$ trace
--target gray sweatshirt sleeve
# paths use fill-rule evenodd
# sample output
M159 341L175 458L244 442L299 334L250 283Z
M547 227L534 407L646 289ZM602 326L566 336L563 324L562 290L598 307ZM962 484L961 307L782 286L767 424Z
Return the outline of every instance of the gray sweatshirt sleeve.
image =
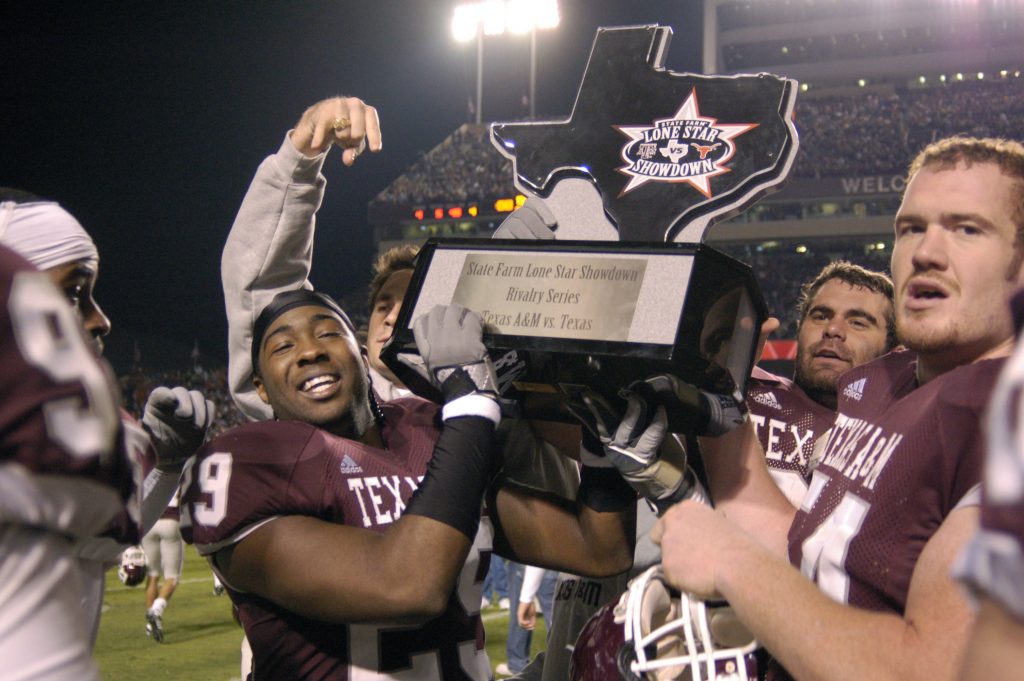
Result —
M286 136L278 152L261 163L244 198L227 239L222 255L221 270L228 326L228 383L233 399L247 418L264 421L273 417L271 408L259 398L252 383L253 370L250 352L254 322L262 308L279 292L313 287L308 278L311 266L316 212L321 205L326 183L321 171L326 154L313 158L306 157L295 148Z

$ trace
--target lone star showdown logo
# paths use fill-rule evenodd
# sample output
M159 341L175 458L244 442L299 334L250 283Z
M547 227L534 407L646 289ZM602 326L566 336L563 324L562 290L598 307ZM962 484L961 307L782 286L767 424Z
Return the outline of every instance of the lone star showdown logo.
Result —
M623 195L650 181L678 183L686 181L708 198L712 197L709 179L730 171L724 164L735 154L734 139L760 124L719 124L716 118L701 116L695 87L673 118L655 120L653 126L613 126L632 140L621 149L621 157L628 165L616 169L632 178L619 195Z

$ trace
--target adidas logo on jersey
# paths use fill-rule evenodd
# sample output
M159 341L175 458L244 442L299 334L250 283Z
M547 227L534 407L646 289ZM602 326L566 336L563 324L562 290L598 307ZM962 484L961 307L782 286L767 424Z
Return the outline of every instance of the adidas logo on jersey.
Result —
M757 394L752 397L753 400L767 407L778 410L781 410L782 408L773 392L766 392L768 393Z
M361 473L364 471L359 464L353 460L347 453L342 460L340 466L340 471L344 474L352 474Z
M866 383L866 378L862 378L846 386L843 392L844 396L854 400L859 401L862 399Z

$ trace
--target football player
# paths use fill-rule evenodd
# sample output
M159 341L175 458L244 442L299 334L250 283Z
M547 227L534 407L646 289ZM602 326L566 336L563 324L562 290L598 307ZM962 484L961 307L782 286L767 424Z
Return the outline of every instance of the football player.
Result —
M133 470L125 459L116 455L119 432L116 386L108 367L91 352L77 319L50 279L8 248L0 246L0 396L0 556L0 679L99 679L92 659L89 615L82 611L83 587L78 577L78 561L69 538L90 538L103 531L124 508L132 488Z
M376 110L355 98L331 98L309 107L286 137L277 153L263 161L256 173L229 234L222 259L222 277L229 323L229 383L234 399L245 414L254 419L272 418L272 410L259 397L252 381L252 328L257 311L278 293L299 288L313 288L308 279L311 264L315 217L327 184L321 170L332 146L341 146L343 164L353 165L360 149L380 150L381 145ZM380 403L411 394L379 359L380 348L391 336L411 276L417 248L401 245L382 254L376 263L369 293L370 314L366 344L369 373L375 397ZM516 420L504 420L497 435L503 452L503 476L524 489L540 490L573 503L580 479L575 462L561 455L545 438L551 439L550 429ZM520 209L502 227L517 225L526 209ZM516 362L498 362L502 379ZM243 655L243 674L249 668Z
M796 511L773 484L750 426L745 424L718 438L705 438L702 445L717 512L685 501L668 511L655 527L667 578L682 589L702 595L721 594L776 660L770 673L776 678L952 679L958 672L973 616L948 572L977 522L981 460L985 440L978 421L999 370L1012 347L1013 327L1007 301L1022 282L1024 145L1003 140L954 137L929 145L911 164L908 183L896 220L892 266L898 339L911 350L894 352L844 373L839 383L837 415L801 507Z
M1007 681L1018 678L1024 666L1024 448L1021 444L1022 412L1021 392L1024 382L1024 344L1018 339L1017 347L1000 376L986 417L988 448L983 485L980 527L957 562L955 573L968 588L971 596L980 603L976 624L969 643L962 678L971 681ZM1024 320L1024 293L1018 293L1012 301L1018 325Z
M229 329L229 384L231 395L243 413L255 421L274 417L270 409L259 397L252 383L251 344L255 316L279 293L300 288L314 289L309 279L312 263L316 216L327 188L323 168L333 146L342 148L342 163L351 167L363 150L381 151L381 132L376 110L356 97L337 98L326 99L309 107L282 142L278 152L266 158L258 168L232 226L223 250L221 271ZM366 340L372 386L380 402L412 394L380 359L380 348L390 339L414 268L418 248L408 243L386 250L374 263L368 298L370 312ZM525 210L518 210L503 223L495 237L521 232L541 220L552 220L543 208L528 202Z
M432 381L446 394L441 431L436 426L437 406L417 398L398 398L375 408L363 356L348 318L326 295L303 289L277 295L254 323L252 358L257 392L271 406L278 420L242 426L207 444L183 476L183 535L209 557L237 606L254 654L253 671L274 678L340 679L365 672L396 679L404 669L415 678L489 678L479 613L482 581L493 539L508 554L529 562L563 565L584 573L615 574L630 565L629 517L636 495L608 468L583 467L578 506L568 508L498 485L490 492L487 515L481 520L480 501L498 466L493 447L494 425L499 418L492 367L481 340L480 317L457 306L439 308L416 321L416 339Z
M147 569L145 593L147 607L146 614L146 634L159 644L164 641L163 616L170 600L176 590L182 570L184 557L184 545L180 530L180 515L178 497L176 493L172 498L158 520L142 539L142 547L146 555Z
M812 463L812 451L816 437L827 431L835 416L835 387L841 373L890 351L895 342L892 282L886 275L839 260L828 265L802 286L797 308L800 321L797 345L797 371L792 381L754 366L747 388L748 414L766 458L768 472L793 505L799 505L806 491ZM560 576L569 589L559 589L554 622L549 626L559 638L569 640L573 663L573 679L588 681L604 678L609 669L617 669L616 657L622 644L602 641L608 626L619 627L617 638L622 638L623 619L611 616L608 605L600 616L607 621L591 624L576 643L575 651L571 643L588 617L626 588L626 576L620 577L610 589L611 580L590 580L564 575ZM542 661L542 671L530 668L517 679L560 679L569 676L569 655L561 650L548 650ZM651 540L646 536L638 541L638 552L631 575L639 573L645 566L660 562L660 551L653 545L641 555L639 549ZM779 325L777 320L771 318L762 329L763 339ZM589 593L599 596L588 601L580 595ZM612 664L604 664L601 655L607 655ZM606 649L595 657L595 651Z
M836 405L836 386L842 373L891 351L896 344L892 281L886 276L844 261L827 264L814 278L803 284L797 308L799 320L795 373L792 381L754 366L747 388L749 417L765 455L769 471L776 483L794 506L799 506L807 489L813 463L813 448L816 441L833 423Z
M76 549L80 558L79 577L86 588L82 607L89 618L93 642L97 634L104 590L106 570L119 564L124 549L135 544L157 520L176 488L179 473L186 457L198 447L213 416L213 406L199 392L159 387L147 399L141 426L125 411L120 411L123 424L122 454L136 469L136 482L133 500L100 536L79 540ZM47 276L64 295L92 343L95 355L103 351L103 339L110 331L111 323L93 297L99 269L99 255L93 240L77 220L58 204L20 190L0 188L0 242L20 254Z
M799 504L806 490L815 436L825 432L834 420L835 385L841 372L881 355L894 345L894 318L891 281L884 275L844 262L831 263L803 286L798 306L801 320L798 348L799 365L795 382L754 367L748 389L749 416L765 454L769 473L794 504ZM632 573L614 579L594 580L566 574L560 575L553 622L548 625L554 640L567 642L569 652L586 619L625 588L627 578L660 560L660 553L645 535L638 542ZM569 656L564 643L554 646L516 678L527 679L563 679L569 675ZM577 678L600 678L602 666L576 665ZM773 319L761 331L765 338L779 323ZM592 648L586 644L573 658L588 657ZM650 527L654 520L638 517L638 526ZM715 336L714 324L707 324L703 336Z

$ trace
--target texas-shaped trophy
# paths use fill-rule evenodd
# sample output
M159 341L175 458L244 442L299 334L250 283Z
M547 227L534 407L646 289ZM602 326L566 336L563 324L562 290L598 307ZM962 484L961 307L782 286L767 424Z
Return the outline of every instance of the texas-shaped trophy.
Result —
M669 373L703 390L724 394L744 391L755 356L760 328L768 314L751 267L702 243L709 229L781 187L793 164L798 142L792 116L798 83L770 74L715 76L673 72L663 67L672 32L668 26L599 28L571 115L566 120L495 123L490 129L493 146L512 161L515 185L530 202L540 198L556 225L547 239L431 238L422 249L384 360L413 391L431 398L437 395L408 364L416 359L413 321L437 304L459 303L481 314L486 324L484 340L496 364L507 411L528 417L571 420L586 395L598 396L614 408L622 408L621 388L658 373ZM692 431L696 417L683 401L670 406L670 424L675 432Z

